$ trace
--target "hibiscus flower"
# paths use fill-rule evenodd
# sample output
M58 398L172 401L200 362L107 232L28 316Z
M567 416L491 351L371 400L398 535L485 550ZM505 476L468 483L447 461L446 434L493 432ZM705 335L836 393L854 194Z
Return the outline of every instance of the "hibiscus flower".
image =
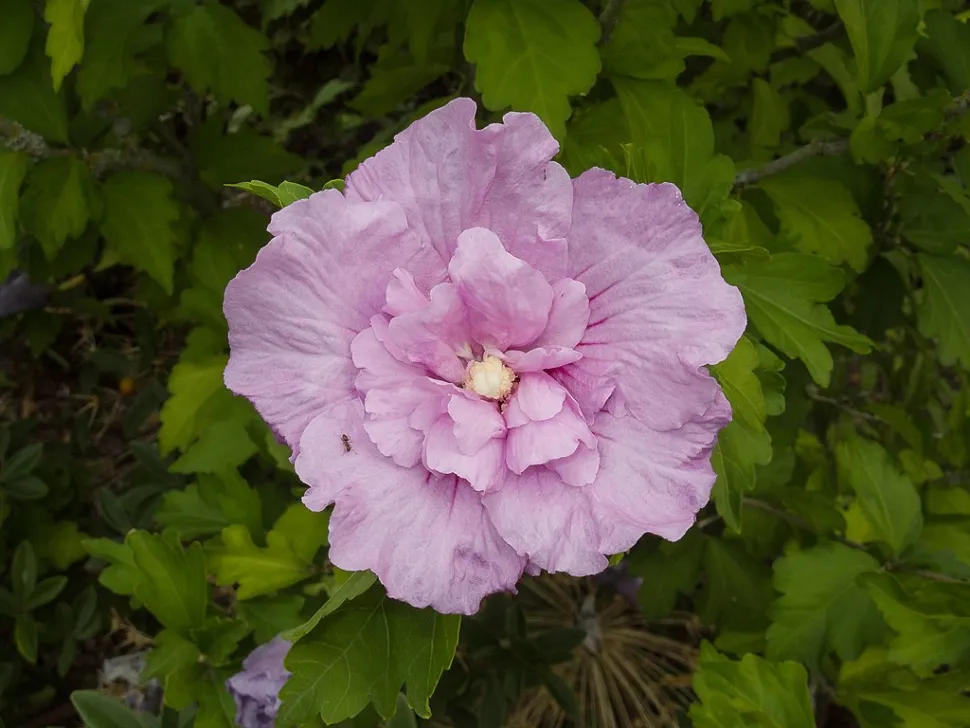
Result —
M341 569L374 571L391 597L447 613L475 613L485 595L514 588L524 570L595 574L647 532L678 540L708 500L715 477L709 460L719 431L731 418L730 406L705 367L725 359L746 327L741 294L724 281L695 215L672 184L639 184L595 168L573 179L553 160L559 145L535 114L508 113L500 123L476 130L474 101L459 98L411 125L394 142L347 177L345 191L325 190L276 212L268 228L274 238L229 285L224 299L232 354L224 378L229 389L248 398L292 452L297 473L308 486L303 502L314 511L336 504L330 522L330 559Z

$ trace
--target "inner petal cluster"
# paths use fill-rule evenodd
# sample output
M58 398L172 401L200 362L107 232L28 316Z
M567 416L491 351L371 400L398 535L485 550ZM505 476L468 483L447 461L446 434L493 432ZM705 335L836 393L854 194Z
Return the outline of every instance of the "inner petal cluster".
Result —
M530 467L551 468L570 486L584 486L594 481L599 465L597 443L573 397L556 377L558 368L582 358L575 348L584 334L589 317L589 304L583 284L567 278L552 283L525 262L508 253L498 236L483 227L463 231L448 267L448 278L424 293L406 270L398 269L387 288L385 307L352 342L353 362L359 369L355 384L363 398L366 415L365 431L381 453L405 468L421 464L433 473L458 475L479 491L495 491L503 487L507 473L521 474Z

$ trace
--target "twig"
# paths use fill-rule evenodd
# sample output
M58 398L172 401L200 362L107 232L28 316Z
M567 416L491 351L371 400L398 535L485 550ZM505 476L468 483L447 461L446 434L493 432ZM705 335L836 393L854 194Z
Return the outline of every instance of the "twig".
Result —
M855 418L870 422L881 424L887 424L884 419L876 415L859 410L834 398L823 395L819 393L813 384L806 388L806 393L810 399L822 403L831 405L840 409Z
M617 24L621 16L625 0L607 0L606 6L598 18L601 28L601 36L598 44L605 47L610 41Z
M736 175L734 182L734 189L741 188L756 182L766 177L780 173L797 164L809 158L819 156L838 156L849 150L849 141L845 139L827 141L817 140L773 161L767 163L760 167L742 171Z
M806 520L798 516L786 512L766 502L756 499L745 497L743 503L747 505L771 514L799 528L815 535L819 535L813 525ZM844 545L857 550L868 551L866 546L848 539L837 534L832 534L824 537L830 538Z

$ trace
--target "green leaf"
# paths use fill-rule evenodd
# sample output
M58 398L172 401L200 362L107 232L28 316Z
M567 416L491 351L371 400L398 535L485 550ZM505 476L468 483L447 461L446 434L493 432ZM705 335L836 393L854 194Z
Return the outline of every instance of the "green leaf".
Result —
M63 570L68 568L72 564L86 556L86 552L83 546L83 542L87 535L79 530L77 522L62 520L40 527L33 527L31 534L31 541L40 560L49 560L57 568Z
M926 13L923 20L928 38L921 44L920 51L933 57L943 69L949 82L949 88L956 95L970 89L970 24L959 21L951 13L941 9L933 9Z
M774 596L769 571L764 565L748 555L738 543L726 540L705 537L704 570L708 577L696 601L698 612L705 623L717 626L720 631L727 629L744 631L753 630L763 630L767 624L766 611Z
M970 657L970 611L966 608L970 601L970 584L953 585L922 581L913 590L905 590L898 581L887 573L865 578L865 587L888 624L896 634L889 645L889 657L894 663L910 666L919 676L928 677L941 665L957 665Z
M141 71L141 64L132 57L133 51L151 45L153 39L144 23L153 14L168 4L170 0L96 0L89 3L84 22L84 61L78 69L77 90L85 110L91 109L95 102L106 96L111 90L122 88ZM161 39L160 27L158 31L157 39Z
M99 582L113 592L125 595L133 595L136 586L143 576L135 563L133 551L127 546L102 537L98 539L88 539L83 542L85 549L94 557L107 561L108 565L99 576Z
M51 71L54 89L59 90L64 78L82 59L84 52L84 18L89 0L46 0L44 18L50 25L46 45L46 52L52 61Z
M57 597L63 590L67 583L67 577L63 576L56 576L45 579L38 584L24 604L24 610L33 610L48 603Z
M236 619L214 616L209 616L202 628L192 630L193 641L199 648L204 656L206 663L216 666L223 666L235 651L240 641L250 633L251 629L245 622Z
M845 262L858 272L867 267L868 249L872 242L872 235L868 226L863 220L849 190L837 182L796 172L777 175L766 178L758 184L775 203L775 211L781 223L781 233L791 239L805 252L819 255L836 264Z
M681 189L685 199L706 224L718 212L734 183L734 164L727 156L715 154L713 125L704 107L680 89L660 83L617 78L613 80L631 135L632 148L628 153L627 176L639 182L670 181Z
M254 538L262 537L262 508L258 494L235 470L211 475L200 475L197 483L189 485L183 490L172 490L166 493L161 504L155 512L155 518L163 527L172 528L183 539L187 540L218 533L227 526L234 524L245 525Z
M21 613L16 618L14 628L14 640L17 650L24 659L31 664L35 664L37 659L38 639L38 627L34 618L29 613Z
M476 65L475 86L482 93L485 106L494 112L511 106L516 111L532 111L542 119L558 139L565 137L565 122L571 113L569 96L583 94L591 88L600 70L600 61L596 46L601 29L592 13L578 0L475 0L466 20L464 47L465 58Z
M173 672L196 664L201 653L198 647L191 641L171 629L164 629L154 638L154 646L146 657L145 666L141 674L141 679L147 681L154 678L163 678Z
M938 341L938 356L943 365L950 366L958 364L970 370L970 298L966 295L970 287L970 261L955 255L941 256L922 253L917 256L923 279L923 296L918 308L918 320L920 333Z
M858 83L863 94L868 94L883 85L908 57L912 52L918 35L917 30L920 20L919 0L836 0L835 4L839 15L846 27L856 60Z
M332 613L346 602L354 599L362 594L375 584L377 578L372 572L364 571L355 572L332 593L326 603L316 611L310 619L286 632L283 637L291 642L296 642L312 631L322 619Z
M726 266L723 273L729 282L739 287L744 297L749 316L767 342L789 357L798 358L804 362L814 380L823 387L828 386L833 365L832 356L823 342L839 343L858 353L869 353L872 344L869 339L847 326L836 324L829 310L821 304L834 298L844 287L844 276L840 270L817 257L792 253L780 253L764 261L751 261L742 266Z
M224 391L223 374L227 360L227 356L219 355L204 358L198 361L180 361L173 369L167 386L171 395L166 401L160 413L161 427L159 433L160 450L164 456L176 448L185 450L198 434L198 424L200 409L219 392Z
M656 548L648 552L640 547L635 548L624 560L631 575L642 578L644 583L650 587L641 589L637 597L644 616L650 619L660 619L668 616L675 607L679 597L692 595L700 579L701 560L706 551L706 542L697 530L691 530L683 538L676 542L661 541Z
M771 609L772 623L768 630L766 655L772 660L795 659L816 670L823 655L832 650L843 660L854 659L866 645L877 641L883 633L883 624L876 606L863 587L856 583L861 575L878 572L879 563L867 553L835 543L825 543L816 547L779 558L774 565L774 586L781 594Z
M406 685L408 702L418 715L425 718L430 716L429 699L443 671L450 666L457 644L461 616L438 614L431 610L419 610L387 597L377 585L365 594L343 605L328 616L312 632L291 648L284 664L294 674L281 691L283 703L278 719L279 726L301 725L318 714L329 724L355 716L371 702L382 717L388 718L395 712L401 684Z
M12 482L31 474L38 464L43 456L43 444L35 443L23 447L16 451L6 459L0 472L0 483L7 483Z
M758 431L763 428L766 416L766 406L760 381L755 373L760 365L759 354L749 338L742 337L726 360L711 367L711 373L720 384L732 407L733 418Z
M182 634L187 634L189 630L203 626L209 598L205 567L205 557L200 543L194 543L184 549L176 539L140 531L131 531L124 541L132 552L136 566L143 573L143 579L136 584L134 590L135 594L164 626Z
M256 178L277 182L305 166L302 159L288 152L270 136L262 135L245 127L233 133L224 133L220 119L216 118L206 123L193 137L190 146L192 154L203 180L213 187L220 187L242 180Z
M172 293L175 258L175 246L176 238L174 226L179 217L178 209L172 197L172 185L166 178L145 172L127 171L114 174L106 180L102 188L105 210L101 230L107 243L121 260L146 273L160 284L166 292Z
M18 204L19 190L30 163L30 158L22 153L0 148L0 249L9 249L13 247L17 238L17 228Z
M239 467L257 452L258 448L249 435L243 422L229 420L215 423L204 430L198 440L193 443L184 454L171 465L171 472L184 474L221 472Z
M312 189L292 182L284 181L278 187L258 180L253 180L249 182L233 183L226 186L242 189L258 196L280 207L284 207L299 199L304 199L314 193Z
M887 452L877 443L855 436L838 444L836 454L841 479L852 487L858 502L875 538L889 545L896 555L918 540L923 524L921 500L911 480L896 468Z
M33 593L36 585L37 575L37 562L35 553L29 541L25 540L20 542L13 555L10 570L10 578L12 583L14 595L21 604L26 602Z
M252 106L255 111L264 116L268 114L268 78L272 69L270 61L264 53L269 47L269 40L259 31L250 27L229 7L211 1L194 7L190 12L176 17L166 39L168 57L173 66L181 70L195 90L201 93L209 90L223 103L235 102Z
M65 94L54 90L50 81L50 62L44 52L44 41L40 34L35 34L25 59L12 73L0 76L0 115L18 123L27 129L41 135L48 141L66 144L68 140L68 116ZM6 9L3 17L6 24Z
M23 62L29 47L35 22L34 3L30 0L6 0L4 10L4 21L0 26L0 75L5 75L14 71Z
M34 476L25 476L3 483L2 489L12 498L18 500L36 500L47 495L49 491L48 487L41 479Z
M365 115L378 117L389 113L409 98L449 71L451 66L440 63L418 63L395 59L394 63L382 68L372 67L370 76L360 93L347 104Z
M238 602L236 606L236 614L251 627L256 641L261 644L269 641L278 634L285 633L299 626L302 622L301 614L305 600L302 596L290 595L286 596L265 597Z
M71 693L71 701L83 721L86 728L157 728L157 723L150 722L151 716L140 716L118 701L100 692L91 690L79 690Z
M752 82L752 88L753 106L751 116L750 138L752 146L773 149L779 146L782 133L787 130L790 124L790 115L788 103L774 87L762 79L756 77Z
M712 493L718 513L729 527L737 532L742 532L741 513L744 494L754 490L756 483L756 465L767 465L772 459L771 438L767 431L749 426L740 421L732 421L720 432L712 456L712 464L717 476Z
M32 167L27 175L21 201L21 216L24 227L39 240L48 259L52 260L68 239L78 237L84 232L93 213L97 212L99 205L93 177L87 166L76 157L68 156L43 160Z
M696 728L718 728L750 726L773 726L779 728L814 728L815 722L808 685L808 676L803 666L793 662L772 663L752 654L745 655L740 661L734 661L716 651L708 642L702 643L698 670L694 673L693 688L700 701L690 706L690 718Z

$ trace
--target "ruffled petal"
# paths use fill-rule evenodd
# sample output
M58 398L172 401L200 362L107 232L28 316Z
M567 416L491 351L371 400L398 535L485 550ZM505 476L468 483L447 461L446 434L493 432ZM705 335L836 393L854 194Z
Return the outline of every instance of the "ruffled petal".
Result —
M505 421L495 404L481 399L473 395L460 394L450 397L447 408L453 423L453 430L459 450L466 454L475 454L490 440L504 436L506 429Z
M582 339L590 318L590 307L585 285L580 281L564 278L553 283L553 299L549 318L545 329L534 343L534 347L565 349L573 349Z
M543 372L523 374L515 391L509 400L504 413L506 422L509 427L520 427L529 423L550 420L562 411L567 395L566 390L551 377Z
M453 256L460 232L473 227L486 227L499 236L509 252L555 280L563 277L566 264L565 234L569 229L573 189L567 172L552 160L558 151L558 144L538 117L528 113L507 113L501 122L477 131L475 127L476 106L472 100L463 98L452 101L420 119L395 137L395 142L360 165L347 179L345 193L350 200L392 200L404 207L412 229L447 261Z
M516 348L532 343L546 327L553 298L553 289L542 274L523 261L509 254L496 234L484 228L473 228L460 233L456 252L449 264L449 274L467 308L472 333L476 341L486 347L494 347L499 349Z
M533 468L520 475L509 475L504 489L493 493L486 493L482 499L493 523L504 539L534 564L550 572L567 572L577 577L597 573L607 567L609 560L599 551L600 539L598 527L592 515L586 490L565 485L555 473L543 468Z
M541 347L543 348L532 348L527 352L515 350L510 350L502 354L497 354L512 370L519 373L547 371L573 363L581 359L582 355L574 349Z
M669 184L638 185L596 168L574 180L573 224L569 233L569 276L584 283L590 304L590 321L578 350L584 359L561 369L556 375L579 401L588 417L594 415L609 398L611 410L619 416L628 411L650 426L662 430L676 428L710 407L719 388L703 367L724 360L742 334L746 321L741 294L723 280L718 264L704 242L698 217L684 202L676 187Z
M425 366L439 377L451 382L460 382L465 375L465 363L457 354L469 349L468 335L469 325L465 306L455 287L449 283L441 283L430 291L430 301L422 308L396 316L389 322L385 344L391 353L405 361Z
M491 439L482 444L478 450L470 453L463 452L462 444L456 436L454 423L449 416L440 418L430 431L425 441L424 462L427 468L443 475L453 474L466 480L477 492L501 488L505 477L504 451L505 447L504 439L498 438Z
M599 471L600 458L597 446L591 447L583 443L573 454L563 458L549 461L546 466L558 474L566 485L576 487L583 487L595 481Z
M395 268L406 267L419 282L430 284L444 272L436 254L409 231L404 211L392 202L349 203L337 191L325 191L293 204L275 214L269 228L276 237L260 251L255 262L228 284L223 308L229 325L230 359L224 375L227 388L249 399L276 433L296 452L304 428L321 410L352 393L356 370L350 359L350 341L383 306L385 286Z
M391 597L421 608L429 606L442 613L474 614L483 598L496 591L513 591L526 563L497 533L473 488L451 476L435 476L422 467L400 468L379 453L362 430L364 412L359 401L349 400L322 413L307 428L296 463L297 474L310 485L303 502L314 511L337 501L330 522L330 560L340 568L351 571L369 569L377 575ZM344 448L344 434L352 445L349 452Z
M529 421L519 426L509 428L506 440L506 464L513 473L520 474L530 466L539 465L570 456L582 445L591 448L596 448L596 441L581 413L577 404L571 397L567 397L561 411L551 418L543 421Z
M393 273L394 277L388 284L386 292L386 302L383 308L384 312L392 316L415 312L427 305L428 299L418 288L412 275L407 271L397 268Z

